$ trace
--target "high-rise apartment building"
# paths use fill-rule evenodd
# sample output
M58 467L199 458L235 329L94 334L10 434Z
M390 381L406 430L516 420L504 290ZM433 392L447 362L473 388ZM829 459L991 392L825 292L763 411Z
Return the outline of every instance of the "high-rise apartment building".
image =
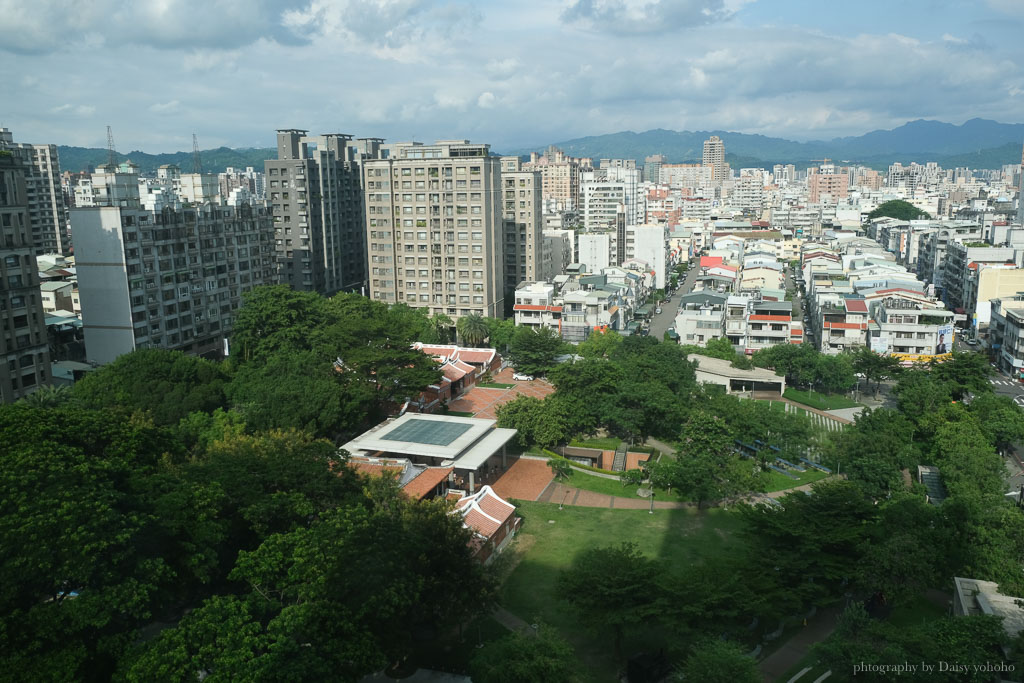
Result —
M815 173L808 174L809 202L816 203L828 199L829 203L836 203L841 199L845 199L848 195L849 176L845 174L831 173Z
M51 374L46 325L42 305L37 263L35 253L26 178L26 164L10 150L0 150L0 402L11 402L35 390L38 386L51 383Z
M582 172L592 166L590 159L570 157L551 145L542 156L532 152L529 162L523 163L521 171L540 171L542 179L542 197L545 212L576 211L580 209L580 185Z
M1018 197L1018 203L1017 222L1024 226L1024 149L1022 149L1022 156L1020 172L1020 177Z
M351 135L331 134L307 136L307 130L287 129L277 131L278 158L265 161L266 195L272 210L276 231L276 243L281 282L291 285L294 289L329 294L344 290L359 291L366 283L366 246L364 225L361 160L378 152L380 139L353 140Z
M25 180L27 195L28 211L35 254L55 253L68 254L71 246L67 223L67 210L63 193L60 167L56 145L14 143L12 132L6 128L0 128L0 150L5 150L22 159L25 164Z
M114 173L102 167L92 178L94 206L71 210L87 360L105 364L137 348L160 347L208 357L221 356L244 292L259 285L278 281L274 260L274 223L265 205L227 206L212 202L177 210L168 205L160 210L147 210L140 201L139 184L131 166L123 163Z
M659 153L645 158L643 169L643 181L651 183L659 183L661 167L666 161L665 157Z
M365 160L365 217L369 248L369 294L373 299L389 303L401 302L455 318L472 314L494 317L503 317L505 284L502 188L500 159L490 156L489 145L457 140L439 141L434 144L404 143L389 145L389 158Z
M542 234L543 230L542 189L542 179L539 171L522 171L519 157L501 157L501 172L504 232L504 256L507 290L514 290L521 282L542 279L540 263L543 256Z
M720 182L727 177L727 172L725 162L724 142L717 136L712 136L704 142L702 165L712 169L712 181L716 182Z

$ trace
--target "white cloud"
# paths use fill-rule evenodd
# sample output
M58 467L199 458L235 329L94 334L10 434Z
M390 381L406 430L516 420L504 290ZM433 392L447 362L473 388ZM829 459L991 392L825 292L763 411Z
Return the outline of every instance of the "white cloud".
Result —
M733 10L727 8L724 0L575 0L562 14L562 20L569 24L599 32L635 34L657 34L726 20L733 15Z
M477 99L477 106L481 108L488 109L493 108L496 103L496 98L494 94L490 92L483 92Z
M148 107L149 111L159 114L169 114L177 112L180 110L180 102L176 99L162 103L154 103Z

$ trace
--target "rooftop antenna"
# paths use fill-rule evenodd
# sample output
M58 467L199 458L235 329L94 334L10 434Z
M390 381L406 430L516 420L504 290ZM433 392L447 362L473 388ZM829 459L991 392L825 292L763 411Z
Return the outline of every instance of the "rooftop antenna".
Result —
M110 172L112 172L116 169L117 163L117 154L115 148L111 125L106 126L107 132L108 165Z
M200 153L198 144L197 135L193 133L193 164L192 173L202 174L202 166Z

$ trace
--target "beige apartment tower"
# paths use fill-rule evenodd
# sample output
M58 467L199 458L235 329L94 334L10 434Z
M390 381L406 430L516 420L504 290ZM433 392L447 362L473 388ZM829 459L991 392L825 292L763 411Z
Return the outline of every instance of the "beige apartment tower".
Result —
M726 168L725 161L724 142L717 136L712 136L704 142L702 165L712 169L712 176L711 178L713 182L720 182L726 178Z
M432 144L404 143L389 145L389 158L365 160L365 215L369 262L369 294L372 299L390 304L401 302L456 318L472 314L502 318L505 283L500 159L490 156L489 145L459 140Z
M519 157L501 157L502 175L502 190L504 233L504 256L506 279L506 290L515 290L521 282L541 279L539 274L541 257L543 224L542 177L540 172L521 170Z
M22 159L24 164L27 206L34 252L38 255L52 253L69 254L71 246L66 213L67 209L63 192L57 145L14 143L12 132L6 128L0 128L0 149Z

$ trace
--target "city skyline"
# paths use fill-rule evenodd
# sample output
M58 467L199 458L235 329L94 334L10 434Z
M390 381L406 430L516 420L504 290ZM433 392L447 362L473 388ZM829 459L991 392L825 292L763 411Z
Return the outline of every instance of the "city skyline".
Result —
M974 117L1019 122L1024 89L1019 1L995 0L967 7L939 2L911 2L873 13L871 6L827 7L801 2L779 7L761 2L640 2L601 0L503 5L417 1L381 3L369 2L213 3L169 2L125 8L101 2L69 10L57 2L27 4L0 0L5 21L0 30L0 50L13 77L1 121L21 139L87 147L104 146L107 123L127 147L156 153L189 149L191 131L198 131L203 147L269 147L273 128L297 124L395 140L470 138L504 151L622 130L733 130L805 141L860 134L922 117L958 123Z

